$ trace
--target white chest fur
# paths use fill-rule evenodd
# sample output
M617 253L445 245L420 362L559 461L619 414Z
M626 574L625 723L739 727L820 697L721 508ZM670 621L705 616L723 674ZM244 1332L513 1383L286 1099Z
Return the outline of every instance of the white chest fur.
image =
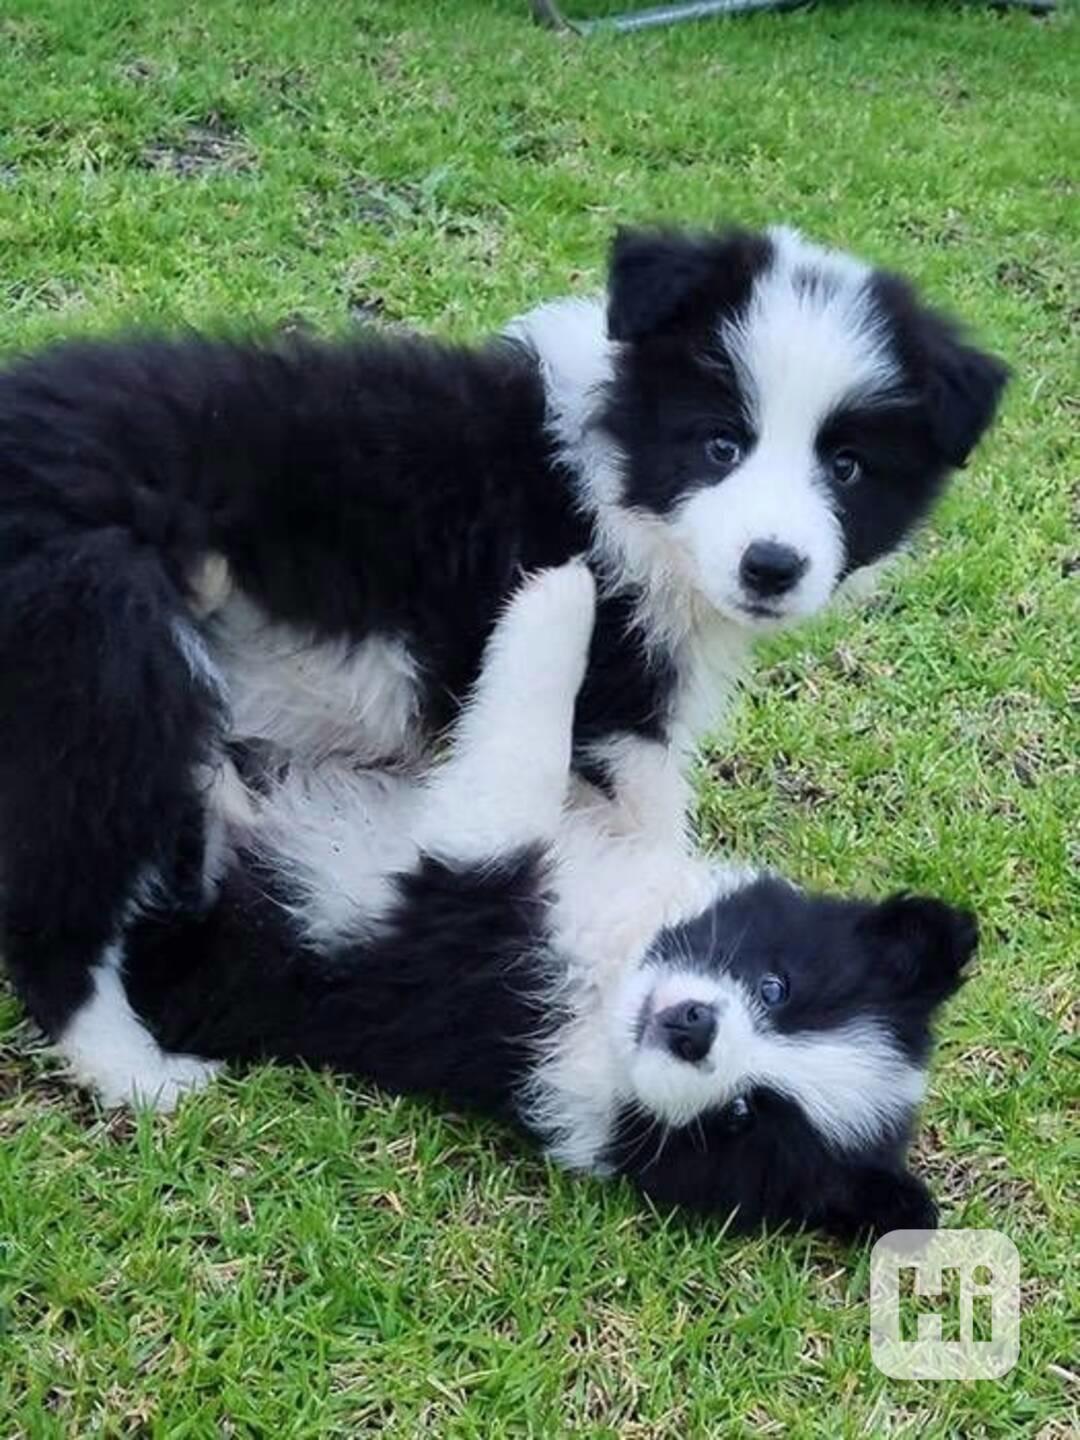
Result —
M235 592L214 619L214 654L224 676L234 736L267 740L311 761L345 752L359 765L413 760L420 749L419 727L420 691L417 666L405 645L396 638L376 634L357 644L314 640L298 628L271 622L249 598Z

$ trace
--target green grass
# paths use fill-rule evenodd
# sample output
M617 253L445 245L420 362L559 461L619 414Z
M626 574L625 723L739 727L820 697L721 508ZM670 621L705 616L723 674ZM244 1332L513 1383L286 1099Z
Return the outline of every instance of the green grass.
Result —
M616 219L792 218L818 235L912 272L1012 360L1017 374L1002 421L895 582L865 614L834 618L773 647L731 733L702 760L702 840L769 861L807 882L879 892L910 884L974 904L985 924L981 971L948 1013L919 1150L950 1224L1001 1227L1019 1244L1024 1276L1023 1347L1018 1367L1000 1384L891 1382L872 1370L868 1351L867 1257L809 1237L730 1242L665 1226L621 1190L564 1178L493 1129L416 1103L390 1103L326 1077L267 1070L228 1080L169 1120L105 1118L61 1087L29 1049L13 1002L0 998L0 1434L13 1436L430 1435L1065 1437L1078 1422L1073 1341L1076 1152L1067 1154L1078 932L1078 482L1075 477L1077 269L1077 24L1068 9L1050 22L931 0L837 0L812 11L581 44L534 32L523 0L283 0L265 4L8 0L0 15L0 347L129 321L209 323L227 315L342 329L360 315L476 334L540 297L594 285Z

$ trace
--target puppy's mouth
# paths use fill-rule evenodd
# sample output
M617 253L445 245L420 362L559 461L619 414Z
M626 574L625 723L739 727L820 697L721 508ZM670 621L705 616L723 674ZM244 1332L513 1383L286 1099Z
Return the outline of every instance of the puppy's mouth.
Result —
M789 618L790 608L786 602L792 597L758 597L738 588L734 588L713 597L713 607L732 621L755 628L779 624Z
M751 601L738 601L735 608L742 614L757 620L772 621L784 620L786 612L781 606Z

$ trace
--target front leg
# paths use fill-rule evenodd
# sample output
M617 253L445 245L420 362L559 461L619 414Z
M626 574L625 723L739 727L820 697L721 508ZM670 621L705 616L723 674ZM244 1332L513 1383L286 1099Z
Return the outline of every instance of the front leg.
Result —
M479 679L456 727L449 759L437 770L424 797L416 838L421 848L441 858L472 863L493 860L524 846L551 843L556 835L568 787L575 700L584 675L594 615L595 593L593 578L584 563L576 561L529 578L509 602L489 639Z
M639 618L640 596L629 590L603 596L598 605L587 674L576 708L574 762L576 776L590 787L579 798L615 836L630 836L683 853L687 847L687 814L691 792L683 774L683 759L671 738L680 687L680 674L673 652L644 632Z
M688 814L692 794L678 752L664 741L628 734L594 742L584 752L582 769L593 782L593 804L604 805L606 827L612 835L634 837L656 847L681 854L689 849Z

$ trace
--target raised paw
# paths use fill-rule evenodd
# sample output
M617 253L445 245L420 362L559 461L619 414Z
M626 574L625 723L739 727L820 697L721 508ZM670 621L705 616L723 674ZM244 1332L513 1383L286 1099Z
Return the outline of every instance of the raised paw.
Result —
M577 625L579 630L591 631L594 617L596 588L592 573L584 559L575 558L559 566L539 570L528 576L511 599L509 611L524 611L537 621L544 619L561 619L564 624Z
M577 558L561 566L537 572L526 579L510 601L499 622L496 633L496 649L503 665L509 661L521 670L523 683L530 677L561 677L576 691L584 675L595 616L596 589L593 577L585 562Z

